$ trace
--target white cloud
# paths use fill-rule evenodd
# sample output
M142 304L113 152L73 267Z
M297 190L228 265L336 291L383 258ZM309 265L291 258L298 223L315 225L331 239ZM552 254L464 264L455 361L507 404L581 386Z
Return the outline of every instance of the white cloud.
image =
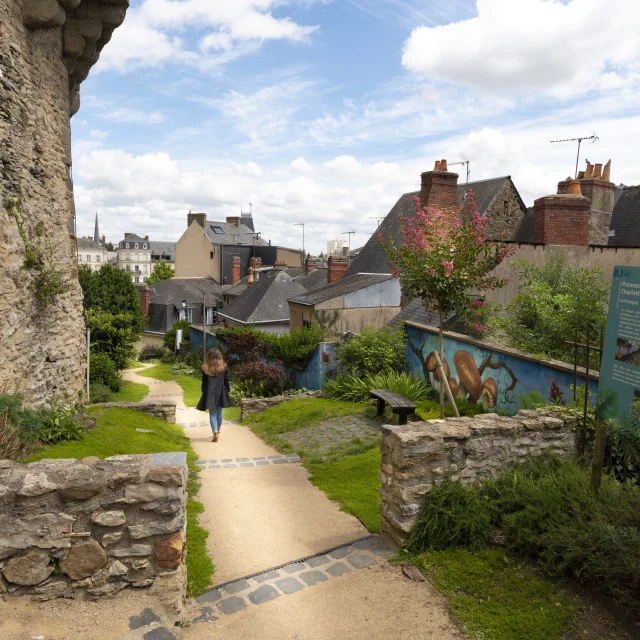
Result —
M408 69L425 75L431 80L448 82L486 92L523 94L539 91L558 97L571 97L594 88L620 86L631 80L640 68L640 4L635 0L575 0L565 3L553 0L477 0L477 17L440 26L423 26L415 29L405 44L402 61Z
M308 163L304 157L300 156L289 164L289 168L292 173L300 174L304 174L309 173L313 171L313 166L309 163Z
M245 164L238 167L238 172L244 175L259 177L263 175L263 171L261 167L257 163L250 161Z
M318 27L297 24L288 17L274 17L272 10L285 4L296 4L296 0L174 0L143 0L140 5L130 8L124 24L115 31L112 41L102 54L96 69L125 72L139 67L156 67L168 62L208 69L213 69L233 60L269 40L284 40L294 43L307 43ZM199 39L193 33L188 36L184 33L191 28L209 31Z
M325 162L325 166L338 174L348 176L356 176L361 174L363 169L360 163L356 159L356 158L350 155L341 155L333 160Z
M152 124L157 124L162 123L165 119L165 114L158 110L150 111L146 111L125 107L106 107L99 110L98 115L101 119L119 123Z
M89 132L90 137L95 139L98 140L103 140L107 138L109 134L109 133L98 129L94 129Z

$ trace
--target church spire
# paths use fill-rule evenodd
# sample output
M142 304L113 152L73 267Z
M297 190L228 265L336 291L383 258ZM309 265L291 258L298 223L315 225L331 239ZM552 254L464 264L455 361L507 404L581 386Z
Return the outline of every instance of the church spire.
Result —
M96 208L95 224L93 241L96 243L100 244L101 240L99 230L99 226L98 217L97 206Z

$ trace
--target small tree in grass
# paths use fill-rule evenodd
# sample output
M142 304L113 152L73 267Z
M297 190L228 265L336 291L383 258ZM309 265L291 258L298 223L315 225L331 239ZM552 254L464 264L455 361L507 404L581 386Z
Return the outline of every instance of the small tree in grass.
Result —
M439 211L423 208L419 198L413 197L416 208L415 218L406 218L401 221L402 243L398 244L391 239L379 236L390 266L392 275L399 278L404 295L411 299L420 298L427 310L439 312L439 343L440 359L444 362L444 345L443 336L445 319L450 312L468 315L470 304L470 293L478 294L487 290L504 287L508 281L500 279L490 273L512 252L504 242L488 242L486 234L487 220L480 216L471 191L468 190L462 211ZM444 418L444 383L440 379L440 414ZM478 321L470 325L478 334L488 327L481 323L481 313Z
M146 284L151 285L156 283L162 281L170 279L174 277L175 273L169 264L163 261L159 261L161 262L156 263L151 274L147 279Z

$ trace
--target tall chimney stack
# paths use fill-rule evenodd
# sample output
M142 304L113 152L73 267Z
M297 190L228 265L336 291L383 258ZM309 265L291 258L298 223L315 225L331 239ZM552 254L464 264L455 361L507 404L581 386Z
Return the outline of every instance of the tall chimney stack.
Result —
M460 213L460 205L457 192L457 186L458 174L447 171L447 161L444 159L436 161L434 170L421 174L421 183L420 200L423 208L432 208L439 212L443 212Z
M187 217L188 219L188 227L190 227L193 222L197 222L199 226L200 226L204 229L206 225L207 217L207 213L193 213L189 212Z
M329 285L341 279L349 266L349 259L341 256L330 256L328 260L327 281Z
M241 260L239 255L232 255L230 261L230 284L233 285L240 281L241 277Z

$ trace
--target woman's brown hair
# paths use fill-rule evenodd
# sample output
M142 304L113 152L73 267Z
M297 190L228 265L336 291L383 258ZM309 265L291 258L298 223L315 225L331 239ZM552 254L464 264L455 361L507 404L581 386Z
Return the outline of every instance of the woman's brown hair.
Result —
M202 370L206 375L213 376L217 376L225 370L226 366L221 353L217 348L212 348L207 354L203 363Z

